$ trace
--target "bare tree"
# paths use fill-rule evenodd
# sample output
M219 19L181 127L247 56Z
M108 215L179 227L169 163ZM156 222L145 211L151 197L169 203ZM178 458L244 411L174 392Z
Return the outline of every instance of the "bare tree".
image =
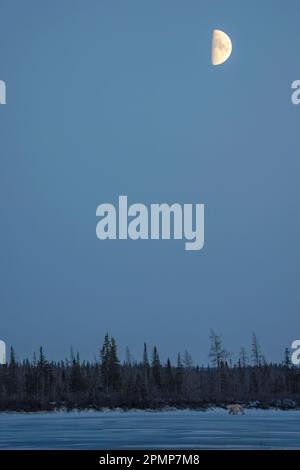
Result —
M190 354L187 350L185 350L183 356L182 362L184 366L184 367L189 368L189 369L193 367L193 362L192 358Z
M213 365L214 366L219 368L223 362L224 363L225 363L229 356L229 352L225 350L222 343L222 339L221 335L217 335L213 329L211 329L210 336L210 341L211 341L209 357L210 357Z
M132 366L133 362L133 358L129 348L130 347L126 346L125 357L125 364L128 366Z
M242 367L247 367L249 361L247 352L245 348L243 347L241 347L239 355L239 365Z
M264 355L262 353L260 345L259 345L257 337L255 333L253 331L252 338L252 346L251 344L252 359L254 366L259 367L266 363Z

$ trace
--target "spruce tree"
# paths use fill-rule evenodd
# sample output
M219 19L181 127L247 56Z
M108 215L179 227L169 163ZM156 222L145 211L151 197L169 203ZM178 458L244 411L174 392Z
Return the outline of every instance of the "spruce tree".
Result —
M178 353L177 360L176 372L175 379L176 390L178 394L180 394L182 390L183 380L184 371L181 359L181 357L180 353Z
M119 388L120 383L119 364L119 360L117 354L117 346L114 338L112 337L110 342L109 361L109 379L111 387L115 390Z
M284 367L289 368L290 368L292 364L290 355L290 351L288 347L286 347L285 350L283 363Z
M151 366L153 380L155 385L160 386L161 384L161 365L159 355L156 346L154 346L152 357L152 361Z
M165 368L165 382L166 388L168 391L170 393L174 392L174 381L172 368L171 363L169 358L168 357L167 362Z
M16 360L15 353L13 347L11 347L10 350L10 361L9 365L10 369L15 369L17 364L16 365Z
M105 336L103 346L102 345L100 356L101 354L101 372L102 382L105 389L108 394L109 389L109 385L110 356L110 342L108 332Z

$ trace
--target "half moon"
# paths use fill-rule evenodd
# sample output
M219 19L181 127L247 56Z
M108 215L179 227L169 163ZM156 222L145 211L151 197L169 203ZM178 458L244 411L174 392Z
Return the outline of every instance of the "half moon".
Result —
M212 38L212 55L211 59L213 65L218 65L223 63L230 57L232 50L232 43L230 38L227 34L220 30L214 30Z

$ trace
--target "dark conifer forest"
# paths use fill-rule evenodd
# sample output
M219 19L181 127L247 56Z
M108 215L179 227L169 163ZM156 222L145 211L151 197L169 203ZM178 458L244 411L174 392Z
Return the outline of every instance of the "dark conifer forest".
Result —
M300 367L291 365L289 349L284 350L282 362L277 364L267 362L254 333L249 355L245 348L241 348L238 360L233 363L228 352L224 349L221 337L211 330L210 342L209 365L201 366L194 364L189 352L179 355L174 365L169 359L163 364L156 346L150 352L145 343L139 361L134 360L127 348L125 361L121 363L118 358L117 345L115 339L106 335L98 356L93 362L81 361L79 354L71 353L70 359L57 362L48 362L42 347L32 360L18 361L12 347L9 361L6 365L0 366L0 410L30 411L68 409L101 409L105 408L140 409L162 409L168 407L204 409L211 406L225 406L230 403L239 403L249 406L259 407L300 408Z

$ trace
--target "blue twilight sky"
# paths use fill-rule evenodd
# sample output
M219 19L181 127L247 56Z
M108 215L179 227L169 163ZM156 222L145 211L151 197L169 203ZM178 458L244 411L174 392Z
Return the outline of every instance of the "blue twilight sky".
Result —
M256 331L268 360L280 360L284 348L300 335L299 243L300 235L299 175L300 171L299 138L300 108L291 104L291 82L300 78L300 2L268 0L245 1L153 0L51 0L0 0L0 78L7 83L7 106L0 106L0 291L1 339L14 346L20 358L30 354L43 344L49 358L57 359L67 357L71 346L85 358L93 358L106 331L116 337L121 357L127 344L136 358L141 356L143 342L157 345L163 359L187 348L196 361L207 363L210 327L222 333L225 345L235 356L241 346L249 347L252 331ZM198 252L186 252L182 241L98 241L95 234L97 205L103 202L117 203L119 194L127 194L130 202L205 203L205 248ZM216 68L210 65L211 34L214 28L226 31L233 41L233 53L228 62Z

